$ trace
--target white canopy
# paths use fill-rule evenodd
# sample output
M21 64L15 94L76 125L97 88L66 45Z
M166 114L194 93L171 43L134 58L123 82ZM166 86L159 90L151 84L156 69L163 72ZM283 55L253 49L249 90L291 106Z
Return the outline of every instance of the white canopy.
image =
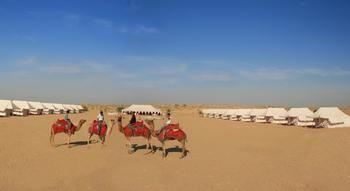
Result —
M8 109L10 110L14 109L13 108L11 101L12 100L0 100L0 112L3 112Z
M44 109L53 110L55 109L54 105L51 103L42 103L42 104L44 108Z
M236 116L237 114L238 109L230 109L226 110L226 112L222 115L229 116Z
M122 110L123 113L129 113L131 112L140 113L157 114L161 114L161 110L159 109L154 108L152 105L133 105L129 106L129 107Z
M298 120L303 121L313 121L313 115L314 113L308 108L291 108L288 112L288 117L298 118Z
M84 110L84 108L80 105L76 105L79 110Z
M349 116L336 107L321 107L314 113L313 118L316 119L317 123L316 125L320 125L319 123L323 123L325 121L329 121L327 122L330 123L325 126L330 128L335 127L350 127L350 116Z
M266 116L269 117L273 117L275 119L286 119L288 115L288 114L287 110L283 108L268 108L266 112Z
M64 104L59 104L55 103L54 105L53 103L54 108L58 110L65 110L64 106L62 105Z
M238 109L237 111L237 115L240 116L249 116L250 114L251 109Z
M29 105L31 109L37 109L35 110L44 109L44 107L42 103L38 102L28 102Z
M250 116L263 117L267 116L266 115L267 109L252 109L250 112Z
M71 105L65 104L63 104L64 110L66 111L70 110L71 111L75 110L74 109Z
M29 110L30 108L30 107L27 101L12 100L14 101L12 101L13 107L15 110L23 110L25 109Z

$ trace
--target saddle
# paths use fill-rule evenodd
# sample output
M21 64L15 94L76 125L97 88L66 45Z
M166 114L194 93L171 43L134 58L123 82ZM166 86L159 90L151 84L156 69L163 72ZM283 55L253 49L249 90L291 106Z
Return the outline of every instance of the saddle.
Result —
M98 129L98 121L96 120L95 119L92 123L90 128L92 128L91 131L91 132L100 136L105 136L107 131L107 127L108 128L106 123L104 122L103 122L101 127L100 134L97 132L99 132Z
M160 131L157 133L157 136L161 139L163 140L165 137L165 135L168 131L173 130L171 131L176 131L180 129L180 127L179 123L175 123L177 124L170 124L166 126Z
M128 127L131 128L133 130L140 127L143 127L143 122L136 122L132 124L128 124L127 128Z
M61 129L61 131L65 131L63 132L68 133L68 129L67 128L69 124L68 121L67 121L64 119L59 119L53 124L53 128L57 129ZM75 130L76 127L72 124L71 125L70 129L71 131L70 133L74 134Z

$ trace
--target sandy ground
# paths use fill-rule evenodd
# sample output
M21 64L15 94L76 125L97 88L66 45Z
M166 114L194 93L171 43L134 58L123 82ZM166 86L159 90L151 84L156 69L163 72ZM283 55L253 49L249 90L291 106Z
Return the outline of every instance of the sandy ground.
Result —
M195 111L174 112L174 119L179 122L189 136L188 148L190 152L186 158L178 160L179 154L178 149L174 149L178 143L174 142L166 144L172 149L167 158L163 159L159 151L152 155L144 155L142 149L131 155L127 154L125 147L125 138L117 131L113 132L106 146L102 147L99 143L91 144L89 148L80 141L86 141L88 124L85 124L80 132L73 136L72 141L76 143L71 149L65 145L54 148L49 145L50 125L60 116L39 116L0 118L0 191L6 191L25 190L29 191L46 190L142 190L239 190L318 190L350 190L350 128L338 129L309 129L266 124L228 121L198 117ZM90 111L86 113L71 115L75 123L82 118L87 119L90 123L97 115L97 111ZM56 143L65 143L66 135L57 135ZM144 139L137 138L132 141L140 145L144 145ZM153 138L153 143L160 147L159 142Z

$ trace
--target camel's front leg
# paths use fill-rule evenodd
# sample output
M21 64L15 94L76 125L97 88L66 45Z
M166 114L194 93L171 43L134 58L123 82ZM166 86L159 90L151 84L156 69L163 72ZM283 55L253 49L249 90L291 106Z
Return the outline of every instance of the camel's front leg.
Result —
M148 138L146 138L146 148L145 155L148 154L152 153L153 149L151 148L153 148L150 142L150 139ZM149 150L151 151L148 151Z
M182 145L182 157L181 155L180 159L185 157L187 152L186 149L186 140L184 139L180 141Z
M133 152L131 148L132 148L132 143L131 145L130 137L125 138L127 139L127 146L128 154L132 154Z
M55 134L51 134L50 141L51 146L55 147L58 145L56 145L54 140L55 136Z
M70 143L71 135L68 135L68 140L67 144L70 148Z
M165 158L166 156L166 150L165 141L163 141L162 144L162 148L163 152L162 153L162 157Z
M93 134L92 133L88 133L87 145L89 148L90 140Z

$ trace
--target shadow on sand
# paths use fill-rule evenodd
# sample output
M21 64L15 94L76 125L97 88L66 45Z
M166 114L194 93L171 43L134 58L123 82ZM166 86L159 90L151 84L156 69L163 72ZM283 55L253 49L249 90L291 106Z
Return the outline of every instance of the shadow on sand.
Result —
M56 147L67 146L69 146L69 148L73 148L75 147L87 145L87 141L74 141L76 142L72 142L68 145L67 143L57 144ZM96 140L90 140L89 144L95 144L99 142Z

